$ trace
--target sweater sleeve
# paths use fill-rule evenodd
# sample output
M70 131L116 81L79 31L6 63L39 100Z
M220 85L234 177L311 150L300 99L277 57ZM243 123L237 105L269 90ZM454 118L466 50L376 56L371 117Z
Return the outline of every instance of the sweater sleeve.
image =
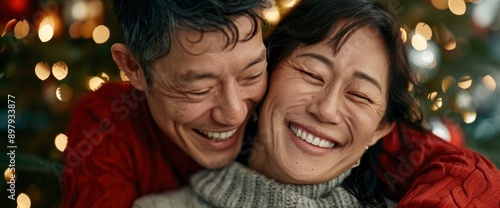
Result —
M69 124L67 129L68 143L63 155L64 168L62 183L63 193L63 207L130 207L135 199L138 195L134 175L134 167L132 151L126 136L119 131L112 121L113 114L110 109L112 99L105 98L96 93L92 93L78 103L75 107Z
M386 193L395 198L400 199L398 207L500 207L500 171L488 160L479 154L469 149L454 146L428 132L421 132L403 125L402 133L406 144L400 142L397 129L382 140L385 152L381 155L382 169L379 176L386 182L387 187Z

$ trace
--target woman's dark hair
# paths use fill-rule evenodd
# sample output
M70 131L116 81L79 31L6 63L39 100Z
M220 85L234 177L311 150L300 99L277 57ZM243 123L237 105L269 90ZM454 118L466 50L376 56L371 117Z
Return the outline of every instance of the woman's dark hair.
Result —
M226 16L233 15L245 15L251 18L254 27L253 32L247 39L252 38L259 30L259 23L262 19L260 15L261 10L272 7L271 1L267 0L145 0L114 0L114 8L117 19L122 31L124 43L141 66L145 75L148 86L152 85L151 64L158 59L168 55L172 43L175 39L175 32L179 29L190 29L202 32L209 30L217 30L223 32L227 38L227 46L231 45L234 47L239 39L238 31L236 25Z
M394 122L403 123L421 130L422 122L422 112L412 94L408 89L410 85L417 86L409 65L405 46L401 37L400 26L393 10L383 3L369 0L301 0L288 14L275 29L266 42L268 50L268 68L270 73L291 55L294 50L301 46L319 43L328 39L334 54L338 53L348 38L357 30L366 26L372 27L378 31L389 54L390 70L389 69L388 103L383 122ZM384 197L380 191L377 170L379 166L378 153L382 148L379 143L366 152L362 158L361 165L353 170L352 174L341 185L355 195L364 206L385 206ZM331 39L332 31L337 31Z

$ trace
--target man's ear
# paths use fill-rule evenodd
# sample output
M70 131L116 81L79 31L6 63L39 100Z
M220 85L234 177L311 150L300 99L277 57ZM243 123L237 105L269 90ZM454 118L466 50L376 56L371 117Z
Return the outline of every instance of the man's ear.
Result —
M146 80L144 73L139 64L131 54L125 45L120 43L115 43L111 48L112 55L115 62L118 65L119 69L123 71L128 78L130 82L135 88L143 91L148 88Z
M386 123L388 122L382 121L377 128L370 142L369 141L369 146L370 146L374 145L377 141L381 139L391 132L395 126L396 122Z

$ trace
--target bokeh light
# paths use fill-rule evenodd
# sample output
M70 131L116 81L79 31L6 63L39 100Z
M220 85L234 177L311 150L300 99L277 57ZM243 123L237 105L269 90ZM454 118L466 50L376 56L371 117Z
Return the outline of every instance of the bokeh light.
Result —
M444 10L448 9L448 0L431 0L432 5L437 9L440 10Z
M426 40L430 40L432 37L432 30L428 24L421 22L417 24L415 30L416 33L422 35Z
M47 42L51 40L54 34L54 28L49 24L45 24L40 27L39 32L38 34L41 41L43 42Z
M426 49L427 47L427 40L422 35L418 34L414 34L411 42L413 47L417 50L421 51Z
M466 75L467 76L463 76L457 83L459 87L463 89L467 89L471 87L472 83L472 80L470 76Z
M463 121L467 124L471 124L472 123L476 120L477 116L477 113L474 111L466 111L462 113L462 117Z
M56 96L58 99L59 100L63 102L67 102L71 100L73 94L73 90L72 89L69 85L65 84L64 84L60 86L56 89Z
M39 62L35 67L35 73L38 78L43 81L44 80L45 80L50 76L51 72L49 64L45 62Z
M99 25L93 30L93 34L92 35L94 40L97 44L101 44L105 42L109 39L110 35L110 31L107 27L103 25Z
M60 61L58 62L56 62L52 67L52 73L55 78L59 80L65 79L68 74L69 70L68 71L68 67L65 62Z
M94 76L94 77L89 78L87 84L87 88L90 90L95 91L101 87L105 82L102 78Z
M23 20L17 23L14 28L14 36L18 39L22 39L26 37L29 33L30 29L30 26L28 22L29 21Z
M122 81L129 81L129 79L123 70L120 70L120 77Z
M442 89L443 92L446 93L448 89L455 81L455 79L454 78L450 76L446 76L443 80L441 85Z
M429 93L427 97L429 100L434 100L436 97L438 93L436 92L431 92L433 93Z
M265 19L271 24L277 24L280 20L281 16L279 12L277 7L275 6L273 6L273 7L264 11L264 19Z
M464 0L449 0L448 2L448 6L451 12L456 15L461 15L465 14L466 10L466 4Z
M400 29L402 41L405 43L406 43L408 36L406 31L402 26Z
M15 171L13 169L7 168L6 169L4 172L4 177L7 182L9 182L11 180L11 176L14 176L12 177L14 181L17 180L17 176Z
M39 187L35 184L32 184L27 187L27 195L30 196L31 201L35 202L35 203L40 201L41 197L41 191Z
M491 92L495 91L496 87L496 82L492 76L491 75L487 75L483 77L482 81L483 83L490 92Z
M17 204L19 208L30 208L31 206L31 201L28 195L24 193L20 193L17 198Z
M85 3L86 2L80 1L75 3L74 3L71 9L71 13L73 18L76 20L82 20L86 18L87 14L87 7Z
M62 152L64 151L67 145L68 139L68 138L65 134L61 133L59 134L55 137L55 141L54 142L57 149Z

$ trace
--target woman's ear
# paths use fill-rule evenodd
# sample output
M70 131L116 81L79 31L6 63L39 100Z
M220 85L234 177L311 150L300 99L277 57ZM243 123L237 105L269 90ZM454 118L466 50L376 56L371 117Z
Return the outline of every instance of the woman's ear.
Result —
M112 55L115 62L118 65L119 69L123 71L128 78L130 82L135 88L143 91L148 88L144 73L139 64L131 54L125 45L120 43L115 43L111 48Z
M371 146L375 144L376 142L384 137L392 131L396 123L397 122L386 123L388 122L382 121L377 128L370 142L369 141L369 146Z

